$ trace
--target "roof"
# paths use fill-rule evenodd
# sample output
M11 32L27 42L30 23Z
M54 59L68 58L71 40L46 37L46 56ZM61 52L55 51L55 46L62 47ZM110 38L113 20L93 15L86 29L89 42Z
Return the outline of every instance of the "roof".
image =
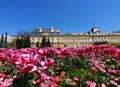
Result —
M33 30L31 33L31 36L41 36L45 34L52 35L61 35L61 33L58 29L54 28L53 27L53 31L51 31L51 28L40 28L42 29L41 33L39 28L38 28L34 29Z

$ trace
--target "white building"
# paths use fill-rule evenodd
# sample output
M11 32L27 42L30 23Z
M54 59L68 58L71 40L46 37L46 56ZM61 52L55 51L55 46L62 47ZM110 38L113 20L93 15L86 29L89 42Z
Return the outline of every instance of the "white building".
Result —
M17 37L15 37L8 35L7 36L7 42L10 43L16 38ZM2 38L2 33L0 36L0 42ZM3 35L3 40L5 40L5 35Z

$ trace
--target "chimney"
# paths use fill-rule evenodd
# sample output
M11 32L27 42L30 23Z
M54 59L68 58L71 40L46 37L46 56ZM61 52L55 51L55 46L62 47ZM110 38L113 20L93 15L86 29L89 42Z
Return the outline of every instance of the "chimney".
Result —
M39 30L39 32L42 32L42 27L40 27Z
M51 25L50 32L54 32L54 27L52 26Z

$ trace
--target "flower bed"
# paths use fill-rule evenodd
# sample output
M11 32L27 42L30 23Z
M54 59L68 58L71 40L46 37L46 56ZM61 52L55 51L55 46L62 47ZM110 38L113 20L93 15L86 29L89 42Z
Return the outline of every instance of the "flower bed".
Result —
M76 48L59 48L61 47L55 48L41 48L39 49L35 47L27 48L19 49L21 50L14 49L0 48L0 87L8 87L6 86L15 87L115 87L119 86L120 82L120 49L118 49L112 46L102 45L98 46L87 46Z

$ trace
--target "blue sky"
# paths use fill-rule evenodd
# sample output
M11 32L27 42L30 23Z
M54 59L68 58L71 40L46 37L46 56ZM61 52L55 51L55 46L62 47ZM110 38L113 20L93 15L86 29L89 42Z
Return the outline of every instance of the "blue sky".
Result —
M26 30L30 31L35 28L41 27L48 28L51 26L53 26L57 28L59 28L62 33L71 32L86 32L90 30L93 26L93 20L96 27L99 27L102 32L104 32L120 30L120 0L0 0L0 34L4 34L2 33L8 32L9 35L14 35L21 30Z

